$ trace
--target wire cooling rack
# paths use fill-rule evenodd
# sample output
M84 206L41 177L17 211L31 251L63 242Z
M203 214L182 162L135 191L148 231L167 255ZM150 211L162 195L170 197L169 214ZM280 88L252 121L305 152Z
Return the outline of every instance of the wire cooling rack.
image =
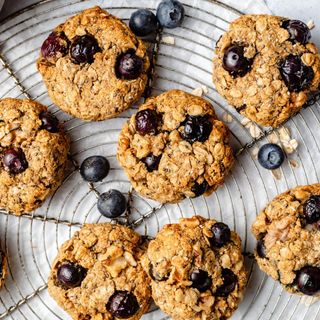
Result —
M211 62L215 43L231 22L242 13L220 1L206 0L183 0L187 15L182 27L172 30L165 30L158 35L158 40L152 48L155 64L144 99L150 94L155 95L175 87L189 92L204 86L210 90L203 96L212 102L219 117L228 120L232 145L237 155L236 165L224 185L214 194L206 198L187 199L176 205L162 205L141 197L131 190L129 182L116 160L117 137L122 125L135 111L136 107L123 113L118 118L97 123L90 123L75 119L64 113L52 104L35 66L41 44L53 28L70 16L93 5L99 5L127 22L132 12L138 8L148 8L154 10L159 1L147 0L112 0L108 1L44 0L10 17L0 24L0 97L32 98L48 106L63 124L71 139L71 159L69 169L63 184L42 206L30 215L15 216L5 211L0 212L0 234L1 244L9 259L9 275L0 294L0 319L69 319L68 315L63 312L48 295L46 282L50 269L50 264L54 258L60 245L85 223L105 222L109 220L101 216L96 209L96 194L115 187L127 194L130 199L131 209L126 223L140 233L153 236L167 223L177 222L178 218L197 214L223 221L240 234L244 252L251 253L254 248L254 240L250 233L250 227L257 213L277 194L297 185L319 182L317 165L320 161L319 143L320 139L320 116L318 104L303 110L286 124L294 138L299 141L298 151L288 157L276 175L261 168L255 159L254 150L272 133L278 135L278 130L264 129L255 140L241 123L242 117L218 95L211 82ZM246 263L250 275L244 300L232 319L286 319L313 320L320 319L320 303L308 303L302 298L285 293L278 284L260 272L254 261L247 254ZM89 186L82 181L76 166L86 157L95 154L105 155L111 163L110 175L103 182ZM154 310L143 316L145 320L170 319L158 310ZM174 37L175 44L169 44L168 37Z

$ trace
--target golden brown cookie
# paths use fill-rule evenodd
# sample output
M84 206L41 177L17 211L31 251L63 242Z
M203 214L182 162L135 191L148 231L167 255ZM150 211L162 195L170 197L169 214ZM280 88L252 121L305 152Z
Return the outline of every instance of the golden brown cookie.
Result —
M174 203L188 197L195 197L202 194L209 195L223 183L232 166L234 159L232 150L229 144L229 132L226 126L218 120L211 104L202 98L177 90L173 90L150 99L140 107L138 113L132 116L130 120L124 125L119 138L118 153L118 159L126 172L134 188L143 195L163 203L169 202Z
M304 106L311 103L319 93L320 75L320 60L318 51L315 45L309 42L311 36L308 28L303 22L270 15L245 15L231 23L229 29L220 39L217 43L214 61L213 79L218 92L240 113L260 125L277 127L296 113Z
M158 306L175 320L217 320L229 318L237 308L243 294L247 279L243 257L241 253L241 242L239 236L230 230L226 224L203 218L199 216L181 219L179 223L166 225L149 244L147 252L143 259L143 265L151 280L153 298Z
M255 256L260 268L275 280L279 281L286 290L291 293L320 296L320 184L297 187L279 195L270 202L266 207L258 216L252 227L253 234L258 240Z
M69 147L69 142L57 119L48 112L46 107L36 102L29 100L8 99L0 100L0 204L0 208L10 211L18 215L32 211L41 205L49 194L57 188L62 183L66 166Z
M147 72L149 68L149 61L145 45L131 31L126 25L117 18L98 7L94 7L70 18L64 23L56 27L42 45L40 57L37 62L37 66L47 87L49 95L54 103L66 112L78 118L86 120L102 120L113 117L127 109L138 100L144 91L147 81Z
M86 225L71 238L62 245L54 262L48 282L49 293L57 302L66 311L76 320L98 319L102 320L125 319L135 320L140 318L148 309L151 296L150 282L147 275L144 271L140 262L146 244L138 234L126 227L115 224L94 224Z

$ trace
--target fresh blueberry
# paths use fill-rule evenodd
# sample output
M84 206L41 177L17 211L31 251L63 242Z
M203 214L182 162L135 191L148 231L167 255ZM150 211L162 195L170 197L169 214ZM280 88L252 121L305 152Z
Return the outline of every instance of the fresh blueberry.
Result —
M22 149L20 148L16 148L18 149L8 149L4 152L2 161L5 168L8 171L12 174L17 174L21 173L27 169L28 167L28 163L26 159L25 155Z
M303 213L307 223L314 223L320 220L320 196L318 195L313 195L304 203L303 208Z
M256 250L257 253L260 258L265 258L266 256L266 249L264 243L264 241L263 240L259 240L257 243Z
M86 158L82 163L80 167L80 173L82 177L85 181L92 182L97 182L102 180L108 175L110 168L109 162L108 161L105 157L101 156L93 156Z
M129 25L130 29L134 32L135 35L142 37L146 36L152 33L156 32L158 25L158 21L154 13L149 10L145 9L139 9L132 14L130 18Z
M86 269L79 265L71 262L67 262L60 265L57 272L57 279L59 283L65 287L70 288L72 288L80 286L82 282L86 275Z
M192 283L192 287L198 289L200 293L201 292L204 292L211 288L212 284L212 280L206 271L202 270L195 270L191 275L190 279Z
M222 273L223 283L220 287L218 287L216 292L215 295L221 297L227 297L235 288L238 281L238 279L236 275L229 269L222 269Z
M127 202L125 197L120 191L113 189L112 189L107 192L100 195L98 201L97 206L100 213L106 217L110 218L114 218L118 217L124 213L126 211L127 207Z
M53 62L57 59L64 56L68 53L70 42L64 33L65 32L52 32L48 37L43 43L41 47L41 51L42 57L48 60Z
M305 89L312 81L314 77L314 72L312 67L305 65L302 61L300 56L290 54L290 55L285 58L280 64L280 68L279 68L281 76L284 81L290 92L299 92Z
M161 26L167 28L175 28L181 25L184 18L185 13L183 5L178 1L176 0L163 0L158 6L156 15Z
M301 292L307 295L312 295L317 294L320 290L320 267L307 266L302 268L302 269L298 271L296 280L298 288Z
M101 52L101 50L96 39L91 35L89 34L85 34L87 35L80 36L76 36L72 41L72 43L70 49L70 53L72 62L76 64L87 63L91 64L94 60L94 56L97 52Z
M47 111L45 111L40 113L39 117L42 123L40 129L44 129L52 133L57 133L59 130L59 122L57 118L49 112Z
M282 23L282 27L288 30L290 36L290 40L294 43L300 43L304 45L310 41L311 35L310 30L307 25L303 22L299 20L287 20Z
M198 182L195 182L191 189L191 190L194 194L194 197L198 197L205 193L207 189L208 185L207 181L205 179L203 182L199 184Z
M136 55L134 51L129 50L129 51L119 56L117 60L116 71L117 77L121 79L122 78L126 80L130 80L137 79L140 75L142 71L143 67L143 60L139 57Z
M233 45L226 49L224 53L223 60L223 68L229 72L232 76L244 76L250 69L252 63L252 59L249 59L244 56L244 47L239 45Z
M126 319L130 318L135 315L140 308L139 304L137 300L137 299L133 293L126 291L116 291L110 298L108 303L106 307L107 307L107 310L111 313L113 317L121 319Z
M137 113L135 117L136 130L142 135L150 134L154 136L157 132L158 122L158 116L156 111L154 110L149 109L145 109L138 112Z
M261 166L265 168L266 169L271 170L279 168L283 162L285 157L284 153L280 146L276 144L269 143L264 145L259 149L258 154L258 160Z
M228 225L225 224L221 222L216 222L211 228L212 233L213 235L209 240L212 246L216 248L219 248L223 246L230 241L231 236L231 232L228 226Z
M205 142L209 137L212 130L212 124L208 117L204 116L192 116L188 115L186 119L186 120L181 124L184 125L184 129L182 133L182 138L190 143L193 143L197 141L201 142Z
M158 167L161 159L161 155L157 156L153 155L154 154L149 154L148 156L140 160L146 165L146 167L148 172L151 172L155 170L158 170Z

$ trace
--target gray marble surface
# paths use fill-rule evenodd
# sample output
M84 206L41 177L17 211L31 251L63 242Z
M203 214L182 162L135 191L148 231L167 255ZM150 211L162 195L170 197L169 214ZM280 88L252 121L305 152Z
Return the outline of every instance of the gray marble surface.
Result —
M319 0L310 0L306 1L296 0L256 0L266 3L270 10L275 14L299 18L302 20L309 21L311 18L315 21L320 21L320 4ZM0 14L0 20L8 16L8 15L32 4L38 2L38 0L6 0L2 10ZM243 1L248 1L246 0L240 0Z
M313 20L317 26L317 22L320 21L320 0L310 0L306 1L296 0L255 0L266 4L273 14L281 15L290 17L302 20L306 22ZM17 11L39 1L40 0L5 0L4 5L0 13L0 20ZM320 45L320 27L318 27L312 33L313 38L311 39L318 45ZM229 0L230 4L234 1L236 7L239 0ZM248 3L252 0L240 0L243 1L242 5L247 1ZM250 14L250 7L246 11Z

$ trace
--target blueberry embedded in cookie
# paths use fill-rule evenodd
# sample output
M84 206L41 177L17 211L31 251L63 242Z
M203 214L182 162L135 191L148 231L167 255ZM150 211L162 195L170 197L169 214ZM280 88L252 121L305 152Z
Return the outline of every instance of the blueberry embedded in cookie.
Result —
M86 225L71 238L62 245L52 267L48 282L49 293L65 311L69 313L74 320L87 319L103 319L107 320L120 319L138 320L148 309L151 298L150 282L141 265L141 258L145 251L146 244L138 234L126 227L114 224L94 224Z
M258 216L252 227L253 234L258 241L255 256L260 268L275 280L279 281L284 288L290 293L310 295L320 297L320 231L318 225L320 218L320 184L297 187L275 197Z
M241 253L241 241L238 235L225 227L223 229L228 230L226 240L217 247L212 239L215 238L214 228L221 223L198 216L180 219L179 223L166 225L149 244L147 251L142 260L143 266L151 279L152 293L154 301L160 308L174 319L182 319L186 320L203 319L217 320L229 318L237 308L243 295L247 279L247 275L244 266L244 259Z
M178 202L187 197L197 197L203 194L208 195L214 191L223 183L233 164L234 159L233 152L229 144L229 132L226 126L216 118L212 105L202 98L177 90L173 90L150 99L140 107L138 112L125 124L120 134L117 155L119 161L126 172L134 188L140 193L145 196L163 203L169 202L173 203Z
M298 20L289 20L281 17L266 15L245 15L231 23L229 30L218 40L216 48L216 55L213 61L214 68L213 73L214 84L221 95L242 114L260 125L277 127L296 113L303 107L310 104L314 97L319 97L320 71L320 58L316 46L310 42L311 34L307 25Z
M96 6L70 18L64 23L56 27L44 42L41 48L41 53L36 65L47 87L48 93L54 103L64 111L76 117L86 120L98 121L114 117L128 108L141 97L147 82L147 75L150 64L146 47L131 31L126 25L117 18Z
M56 189L63 181L68 156L69 146L69 141L58 121L53 115L49 113L46 107L36 102L29 100L7 99L0 100L0 208L10 211L17 215L30 212L39 207L50 193Z

